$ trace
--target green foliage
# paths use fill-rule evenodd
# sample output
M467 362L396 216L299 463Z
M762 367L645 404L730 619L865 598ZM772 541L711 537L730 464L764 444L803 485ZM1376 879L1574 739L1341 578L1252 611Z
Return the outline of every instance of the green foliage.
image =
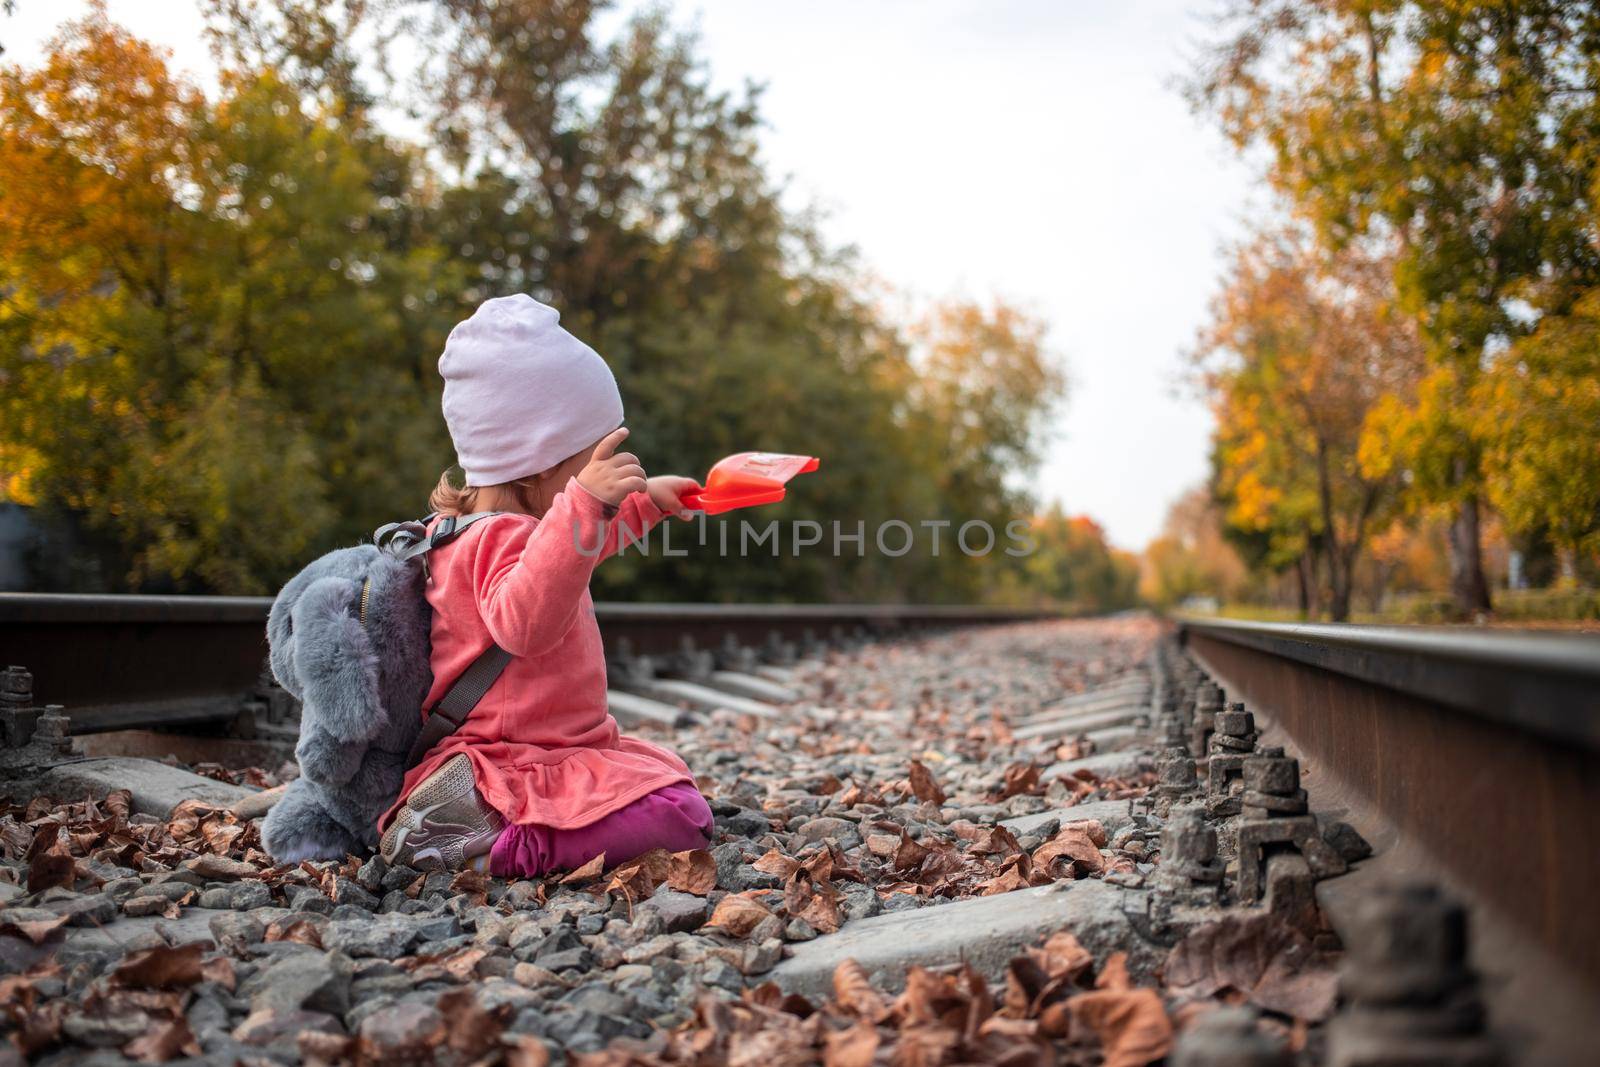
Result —
M1581 299L1571 314L1548 317L1480 380L1475 405L1483 420L1478 432L1485 445L1484 466L1490 500L1517 533L1545 531L1560 551L1569 555L1566 564L1570 572L1573 553L1600 551L1600 337L1600 292L1599 288Z
M722 559L706 550L681 558L630 554L600 572L596 595L642 599L983 599L1015 586L1016 569L949 551L885 557L871 539L882 520L988 521L998 530L1033 507L1025 481L1063 383L1034 320L1005 305L949 304L912 332L884 319L847 257L825 246L806 218L784 211L759 156L757 92L716 92L687 38L654 12L627 20L614 40L596 38L597 4L576 0L396 3L207 0L208 18L225 70L212 99L170 72L161 54L95 15L64 30L41 69L8 68L0 78L0 169L17 178L0 187L0 463L7 498L71 516L90 533L114 587L243 593L267 592L316 552L355 541L381 522L414 515L452 457L438 410L436 359L448 329L487 296L522 290L556 305L568 326L606 355L621 385L635 444L651 472L702 473L719 456L746 449L817 452L824 468L757 520L810 518L868 531L863 553ZM379 104L400 94L415 106L423 140L408 144L383 130ZM1116 599L1126 591L1110 578L1066 577L1057 566L1050 589L1081 581ZM1103 570L1106 560L1075 540L1072 551Z

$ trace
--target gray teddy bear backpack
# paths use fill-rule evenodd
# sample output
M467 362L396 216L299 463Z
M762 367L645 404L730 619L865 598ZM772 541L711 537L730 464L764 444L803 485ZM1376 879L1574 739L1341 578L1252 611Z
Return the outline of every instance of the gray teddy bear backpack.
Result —
M271 671L279 684L301 702L301 727L295 753L301 772L264 820L261 837L269 855L280 865L370 853L378 845L377 819L397 800L405 772L442 739L455 731L501 673L511 655L493 644L477 658L424 718L422 705L433 683L430 661L431 609L423 594L429 575L426 555L497 511L444 517L430 533L424 520L389 524L376 531L372 543L334 550L316 559L286 583L273 602L267 624Z

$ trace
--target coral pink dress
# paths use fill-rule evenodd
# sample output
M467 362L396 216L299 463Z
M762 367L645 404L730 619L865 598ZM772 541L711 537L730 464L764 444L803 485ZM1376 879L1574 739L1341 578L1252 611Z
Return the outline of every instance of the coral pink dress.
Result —
M514 656L459 730L442 741L405 777L402 798L451 756L461 752L470 757L479 794L512 824L534 824L561 829L584 827L665 786L693 780L683 760L665 748L622 735L607 709L604 651L588 586L595 565L618 548L620 536L641 537L665 515L644 493L631 494L618 509L604 503L572 479L542 519L512 513L478 521L450 543L429 554L433 684L423 706L431 709L472 661L495 642ZM399 806L398 802L379 820L382 829Z

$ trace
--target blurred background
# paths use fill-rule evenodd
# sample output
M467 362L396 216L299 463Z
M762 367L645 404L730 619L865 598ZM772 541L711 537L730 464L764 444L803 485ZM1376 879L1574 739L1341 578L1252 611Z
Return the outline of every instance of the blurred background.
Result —
M596 597L643 600L994 601L1108 610L1145 604L1283 617L1583 622L1600 611L1600 267L1594 195L1600 190L1600 17L1587 2L1408 4L1391 0L1142 0L1138 3L776 2L591 3L578 0L184 0L0 3L0 589L266 594L316 554L418 513L452 455L438 410L437 358L447 331L485 297L522 290L550 303L616 370L636 448L650 471L701 474L720 455L749 448L823 456L780 507L751 517L866 523L862 555L624 557L597 572ZM882 521L1006 524L1022 518L1040 547L1028 557L877 553L870 532Z

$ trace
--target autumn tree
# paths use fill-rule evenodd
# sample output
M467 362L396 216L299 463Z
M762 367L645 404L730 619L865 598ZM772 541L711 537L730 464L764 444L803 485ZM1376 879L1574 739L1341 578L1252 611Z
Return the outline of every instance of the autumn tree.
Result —
M804 213L786 212L760 158L758 93L715 91L693 40L653 10L600 30L602 5L572 0L206 1L221 85L209 98L167 69L163 54L111 25L101 9L63 31L40 69L6 68L0 88L0 166L23 179L0 186L0 466L7 497L80 524L104 542L103 587L266 593L314 553L362 538L378 523L415 514L452 456L438 410L437 356L447 330L487 296L522 290L553 303L616 370L638 446L654 471L701 472L723 454L748 449L821 452L826 469L763 518L813 517L871 529L884 519L1007 520L1033 511L1026 475L1060 387L1038 323L1008 308L950 304L924 336L883 311L849 256L827 245ZM938 558L814 551L798 558L632 555L601 571L597 595L725 600L983 596L991 573L948 549ZM384 127L402 107L415 113L406 141Z
M1171 607L1193 597L1211 596L1224 604L1242 599L1251 587L1251 577L1243 561L1224 537L1221 513L1208 488L1202 486L1189 491L1170 506L1161 534L1148 545L1141 559L1140 594L1149 602L1160 607Z
M1600 552L1600 291L1588 293L1569 314L1548 316L1487 372L1478 384L1475 408L1480 421L1476 429L1484 445L1484 466L1488 497L1515 533L1545 532L1557 550L1561 580L1568 585L1577 581L1577 559L1580 552Z
M1393 502L1398 479L1391 473L1370 474L1359 458L1370 415L1381 399L1408 396L1422 362L1421 348L1409 318L1395 313L1388 263L1357 256L1353 249L1328 258L1292 229L1267 235L1239 250L1196 353L1217 414L1214 460L1217 492L1230 526L1267 536L1280 559L1295 553L1304 581L1324 574L1328 586L1327 611L1334 620L1348 619L1356 567L1368 534Z
M1410 403L1391 405L1375 428L1386 431L1387 447L1373 452L1375 470L1404 470L1418 499L1452 506L1452 590L1462 612L1489 607L1478 535L1484 448L1471 407L1479 378L1500 348L1526 330L1529 316L1563 313L1600 270L1600 250L1593 238L1592 172L1600 18L1592 4L1575 0L1426 3L1387 0L1236 0L1191 85L1193 101L1214 116L1237 145L1263 147L1270 157L1269 178L1331 250L1376 239L1395 243L1394 276L1403 307L1414 317L1429 354L1430 372Z

